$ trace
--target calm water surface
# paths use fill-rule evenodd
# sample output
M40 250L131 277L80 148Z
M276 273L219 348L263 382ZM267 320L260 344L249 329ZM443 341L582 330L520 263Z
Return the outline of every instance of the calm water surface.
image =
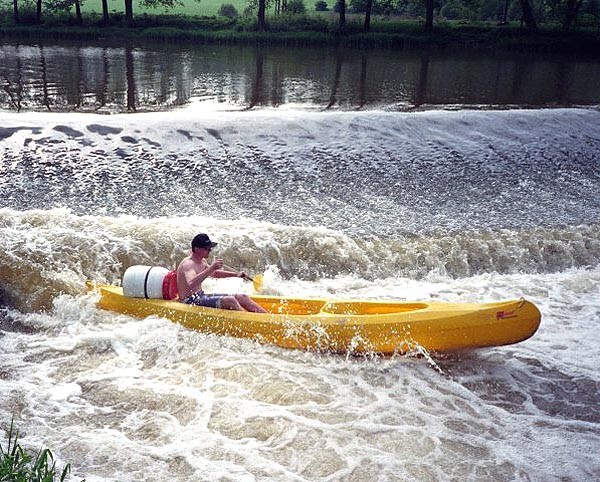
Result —
M541 54L473 52L442 50L341 50L337 49L201 45L197 46L165 45L124 46L66 43L47 45L3 41L0 45L0 108L13 110L86 111L114 112L165 109L192 103L214 104L218 109L291 106L295 108L340 109L344 110L367 109L400 110L467 107L472 108L545 107L600 104L600 96L600 63L596 60Z

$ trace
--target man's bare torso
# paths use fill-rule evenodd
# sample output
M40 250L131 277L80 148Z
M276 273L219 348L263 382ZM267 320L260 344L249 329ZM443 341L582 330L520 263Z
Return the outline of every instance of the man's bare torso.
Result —
M189 278L190 275L195 276L204 270L208 268L208 262L204 259L200 262L196 262L190 255L179 264L177 271L177 283L179 295L182 300L191 296L194 292L190 287L186 278L186 272ZM201 290L196 290L196 292Z

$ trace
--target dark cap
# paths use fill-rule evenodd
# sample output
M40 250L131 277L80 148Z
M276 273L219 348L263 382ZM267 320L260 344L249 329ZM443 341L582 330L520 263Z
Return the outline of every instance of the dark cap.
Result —
M197 248L206 248L211 247L211 248L215 247L218 243L211 241L208 235L204 233L200 233L195 236L192 241L191 244L192 249Z

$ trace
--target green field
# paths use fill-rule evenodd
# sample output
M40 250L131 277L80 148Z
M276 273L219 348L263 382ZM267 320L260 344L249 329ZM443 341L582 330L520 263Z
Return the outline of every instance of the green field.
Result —
M134 15L142 13L155 14L160 14L167 13L172 14L195 15L201 16L204 15L209 16L216 15L220 7L224 3L228 3L233 4L240 14L241 14L248 5L248 0L202 0L198 1L192 0L183 0L183 5L167 10L163 8L154 8L152 9L140 7L138 2L134 2ZM83 12L94 12L101 13L101 0L86 0L82 8ZM109 0L109 11L124 12L124 1ZM316 0L305 0L305 4L307 11L314 11L314 4ZM333 0L327 2L333 4Z

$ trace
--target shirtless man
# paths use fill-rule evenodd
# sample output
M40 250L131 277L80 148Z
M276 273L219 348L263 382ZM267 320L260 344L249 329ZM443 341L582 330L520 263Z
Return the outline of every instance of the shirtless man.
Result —
M248 279L248 275L243 272L239 273L223 270L223 259L215 259L209 266L207 259L211 251L217 244L211 241L207 234L202 233L195 236L191 243L192 253L181 262L177 269L177 284L180 300L187 304L215 308L266 313L264 309L246 295L240 294L231 295L221 294L205 294L202 289L202 282L209 277L221 278L236 277Z

